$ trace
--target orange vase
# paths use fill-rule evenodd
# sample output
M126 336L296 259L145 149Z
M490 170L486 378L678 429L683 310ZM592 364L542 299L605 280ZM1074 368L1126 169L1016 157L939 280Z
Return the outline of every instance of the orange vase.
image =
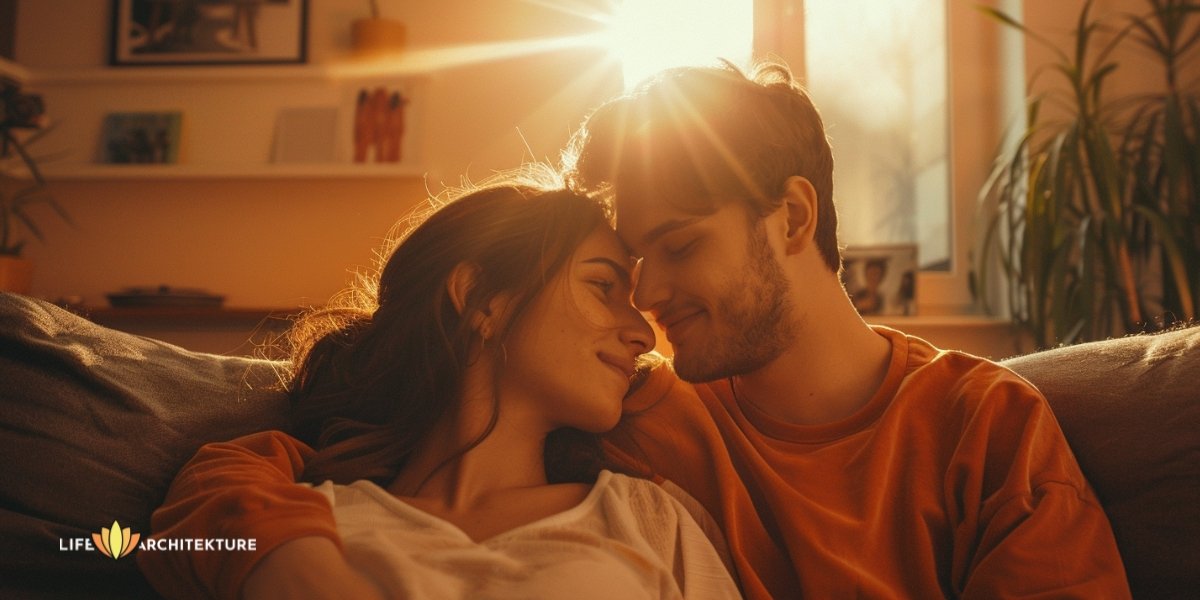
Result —
M395 20L380 18L368 18L354 21L351 25L351 31L352 45L355 55L365 58L379 58L400 53L405 46L406 38L406 29L403 23Z

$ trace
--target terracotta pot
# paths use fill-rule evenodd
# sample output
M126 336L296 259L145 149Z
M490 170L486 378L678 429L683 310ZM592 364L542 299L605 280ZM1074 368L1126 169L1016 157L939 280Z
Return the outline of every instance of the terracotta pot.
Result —
M352 47L356 55L367 57L376 57L399 53L404 47L406 40L406 28L402 22L390 19L378 18L366 18L353 21L351 29Z
M0 255L0 291L13 292L28 295L32 288L33 271L34 269L32 261L15 257Z

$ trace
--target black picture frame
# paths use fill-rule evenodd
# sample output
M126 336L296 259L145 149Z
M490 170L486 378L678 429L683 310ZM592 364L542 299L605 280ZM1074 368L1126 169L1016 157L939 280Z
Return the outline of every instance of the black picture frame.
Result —
M254 65L273 64L301 64L307 62L307 39L309 0L112 0L112 13L109 63L114 66Z

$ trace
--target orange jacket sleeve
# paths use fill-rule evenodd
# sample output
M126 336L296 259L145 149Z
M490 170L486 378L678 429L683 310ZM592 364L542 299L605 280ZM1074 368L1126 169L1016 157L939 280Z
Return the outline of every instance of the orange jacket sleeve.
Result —
M152 516L152 538L161 541L209 538L254 540L254 551L145 549L137 553L138 566L156 590L169 598L238 598L246 577L261 559L282 543L302 537L317 536L329 538L340 546L332 510L324 496L313 490L295 483L313 449L282 432L269 431L249 435L232 441L205 445L182 469L171 486L164 503Z

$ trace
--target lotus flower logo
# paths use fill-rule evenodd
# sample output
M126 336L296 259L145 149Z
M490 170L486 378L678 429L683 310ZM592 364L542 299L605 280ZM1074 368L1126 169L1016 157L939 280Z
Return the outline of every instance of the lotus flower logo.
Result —
M122 529L115 519L111 528L103 527L100 533L93 533L92 538L97 548L105 555L114 559L118 559L127 555L136 547L140 538L140 534L131 532L129 528Z

